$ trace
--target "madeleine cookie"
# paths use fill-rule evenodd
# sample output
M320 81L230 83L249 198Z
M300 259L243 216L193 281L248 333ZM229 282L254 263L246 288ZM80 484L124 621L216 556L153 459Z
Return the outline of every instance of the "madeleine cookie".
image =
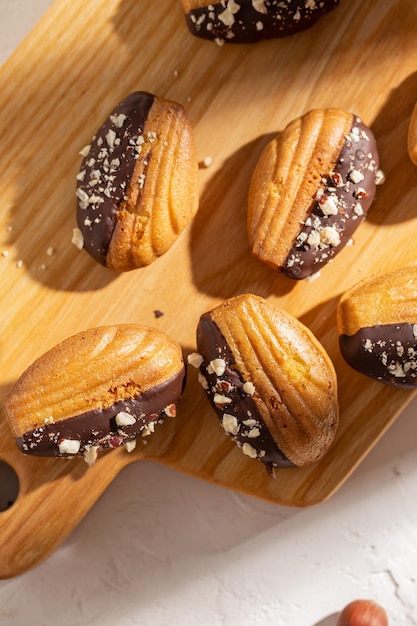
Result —
M375 187L383 178L379 165L379 160L375 139L370 129L355 115L337 109L311 110L293 121L265 147L254 170L250 185L248 201L248 236L253 255L262 262L294 279L303 279L317 272L343 248L366 215L375 195Z
M365 279L347 291L341 298L338 305L337 316L340 349L345 360L353 368L363 374L387 384L405 388L417 388L417 266L407 268Z
M333 440L338 423L337 381L334 367L323 347L310 331L294 317L257 296L247 294L232 298L201 316L197 332L197 352L189 356L189 363L199 367L199 379L226 432L230 435L245 454L262 461L270 473L277 467L297 467L313 463L325 454Z
M182 0L188 28L193 35L215 41L220 45L226 42L231 43L251 43L266 39L285 37L306 29L315 24L323 15L336 8L340 0L288 0L284 2L277 0L223 0L210 3L206 0Z
M134 92L117 105L93 138L91 144L82 150L83 159L77 179L77 229L74 243L83 248L101 264L119 271L127 271L150 264L167 251L196 213L198 206L198 164L191 126L181 105L144 92Z
M185 369L181 347L160 330L139 325L117 325L90 329L70 337L50 350L38 359L23 373L7 396L5 408L18 448L26 454L44 456L83 456L89 464L93 463L100 449L115 448L125 444L128 450L134 447L134 438L149 435L166 416L175 416L176 403L182 392L185 379Z

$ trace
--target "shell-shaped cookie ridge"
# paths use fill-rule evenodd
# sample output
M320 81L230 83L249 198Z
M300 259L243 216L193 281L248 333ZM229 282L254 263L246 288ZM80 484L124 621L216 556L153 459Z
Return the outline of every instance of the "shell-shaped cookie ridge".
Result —
M242 379L249 384L257 410L281 453L295 465L304 465L314 461L324 454L333 439L338 422L337 383L333 366L326 352L309 330L287 313L256 296L246 294L230 300L209 312L211 318L220 330L231 352Z
M415 388L417 379L417 266L410 266L404 268L368 277L354 285L343 294L339 301L337 309L337 321L341 354L352 368L363 374L386 384L404 388Z
M366 216L375 196L376 183L380 174L378 153L374 134L356 115L337 109L313 110L294 120L263 151L252 176L248 200L248 234L253 255L261 261L295 279L303 279L317 272L338 254L351 238L356 229Z
M145 137L151 139L143 144L143 152L138 159L126 200L117 211L115 229L109 247L106 265L117 270L128 270L149 265L168 250L198 210L198 164L192 128L182 106L176 103L158 98L150 111L145 129Z
M337 322L339 334L352 335L364 327L388 324L408 323L413 324L417 319L417 266L409 266L393 271L370 276L360 281L347 290L340 298L337 309Z
M179 397L184 382L185 370L181 346L160 330L140 325L123 324L89 329L66 339L38 358L18 379L6 399L6 411L15 436L21 436L24 432L92 411L101 411L119 403L142 397L157 389L166 389L172 381L173 394L172 403Z
M150 264L169 249L182 231L194 216L198 208L198 164L192 128L183 107L178 103L143 92L135 92L118 104L97 132L90 145L81 153L85 154L77 179L77 222L82 234L85 249L100 263L117 271L127 271Z

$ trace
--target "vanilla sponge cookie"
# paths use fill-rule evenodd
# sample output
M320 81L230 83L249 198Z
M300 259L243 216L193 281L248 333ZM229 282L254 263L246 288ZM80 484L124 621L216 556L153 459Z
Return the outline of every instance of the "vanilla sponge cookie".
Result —
M386 384L401 388L417 389L417 266L412 266L369 277L352 286L340 299L337 310L337 319L340 349L343 357L352 368L369 377Z
M278 467L299 467L314 463L326 453L334 438L338 423L337 379L333 365L326 351L309 329L290 314L258 296L244 294L230 299L202 315L197 328L197 352L189 357L189 362L199 368L199 379L211 404L216 412L226 433L231 436L243 453L262 462L271 474Z
M80 248L84 248L93 258L106 267L120 271L126 271L149 265L168 250L198 210L198 164L192 128L181 105L139 90L131 94L116 106L93 137L92 142L81 151L83 158L77 178L77 229L73 242Z
M180 345L158 329L139 325L122 324L89 329L68 338L38 358L18 379L7 396L5 406L8 419L17 444L21 451L29 455L66 457L81 456L91 465L100 450L127 445L129 450L135 438L152 434L156 425L169 416L174 417L176 413L176 403L182 392L185 381L185 367Z
M315 109L292 121L265 146L255 167L250 184L248 198L247 230L252 253L258 260L296 280L307 278L319 271L343 249L366 216L375 196L376 185L384 181L383 175L379 167L379 157L375 138L371 130L357 115L338 109Z

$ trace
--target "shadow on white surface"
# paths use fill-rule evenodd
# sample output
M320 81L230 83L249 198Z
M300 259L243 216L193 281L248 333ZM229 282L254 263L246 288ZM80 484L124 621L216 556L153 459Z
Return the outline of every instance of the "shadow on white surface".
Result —
M314 625L315 626L337 626L337 620L339 613L334 613L334 614L327 617Z
M277 507L265 502L236 494L176 473L165 467L147 461L126 467L80 526L50 558L34 570L16 579L4 582L0 588L0 624L23 625L44 618L46 624L64 625L95 624L176 624L178 618L169 618L170 608L181 598L183 623L193 624L193 614L200 602L206 604L217 594L229 593L218 589L220 570L228 561L228 554L231 549L297 515L299 510ZM22 592L28 601L21 605L17 597Z
M125 468L76 530L50 558L34 570L16 579L0 582L0 626L25 626L30 623L61 626L195 626L197 614L199 626L336 626L337 611L353 598L366 595L386 604L394 616L391 626L417 623L410 620L417 591L413 570L416 556L412 535L417 545L417 510L413 504L417 497L417 422L415 401L396 422L354 474L329 501L308 509L287 508L235 493L178 473L159 464L142 461Z

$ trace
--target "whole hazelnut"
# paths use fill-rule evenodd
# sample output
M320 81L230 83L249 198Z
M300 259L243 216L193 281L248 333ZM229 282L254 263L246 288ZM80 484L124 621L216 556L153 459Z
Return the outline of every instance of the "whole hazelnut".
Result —
M337 626L388 626L388 619L385 610L379 605L372 600L358 599L350 603L343 609L338 618Z

